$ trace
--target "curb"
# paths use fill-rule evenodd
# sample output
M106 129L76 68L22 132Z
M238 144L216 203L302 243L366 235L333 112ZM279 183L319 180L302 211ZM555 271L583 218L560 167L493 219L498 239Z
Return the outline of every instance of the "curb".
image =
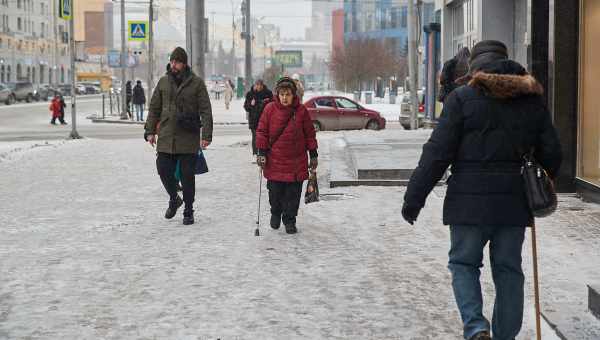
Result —
M126 120L101 119L91 118L91 121L94 123L120 124L139 125L144 125L145 123L146 122L141 122ZM248 125L248 123L246 122L214 122L213 125L221 126L236 125Z

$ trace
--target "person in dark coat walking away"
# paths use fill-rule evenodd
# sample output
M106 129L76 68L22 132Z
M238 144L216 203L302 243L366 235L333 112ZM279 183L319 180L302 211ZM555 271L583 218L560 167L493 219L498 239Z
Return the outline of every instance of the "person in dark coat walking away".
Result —
M299 207L303 183L309 177L308 167L315 170L318 164L318 159L316 134L309 114L305 106L300 103L295 84L291 78L285 77L278 81L274 101L268 104L261 115L256 134L256 143L258 150L257 163L263 170L264 177L268 180L269 200L271 207L271 215L270 224L273 229L278 229L283 220L287 234L297 233L296 218ZM310 165L308 154L310 155Z
M469 64L470 52L467 47L463 47L454 57L444 63L440 76L440 89L438 97L438 101L443 103L446 97L455 89L461 85L460 83L468 73L469 69Z
M131 112L132 95L133 97L132 86L131 81L127 81L126 84L126 101L127 113L130 119L133 120L132 111Z
M50 104L49 108L50 112L51 110L52 118L50 122L52 125L56 125L56 119L60 119L59 120L62 125L68 124L64 121L63 115L64 117L64 101L62 101L60 95L56 94L58 95L55 95Z
M528 207L523 181L520 172L523 154L533 150L534 156L553 178L561 165L561 147L549 113L544 103L542 86L518 63L509 59L505 44L488 40L475 44L470 59L470 81L450 93L445 101L442 115L428 142L424 146L420 161L411 178L405 195L402 215L411 225L415 222L430 192L451 165L451 170L443 211L443 223L450 226L450 246L448 267L452 275L452 287L462 320L465 339L490 340L490 327L495 340L514 340L520 331L523 317L524 281L521 256L526 226L531 225L533 217ZM496 293L491 328L489 320L484 317L480 281L480 270L482 266L483 248L489 243L491 269Z
M244 107L247 113L249 129L251 130L252 138L252 147L253 155L257 155L256 138L256 131L263 109L267 103L273 99L273 93L267 87L262 80L258 79L255 83L251 90L246 95Z
M171 54L169 67L166 75L160 79L151 97L148 118L146 122L144 138L153 146L156 142L157 158L157 169L164 187L169 195L169 205L164 217L170 219L174 217L179 207L185 203L183 225L194 224L193 205L195 197L195 178L194 173L197 155L199 148L206 149L212 142L213 120L210 99L204 81L193 73L187 63L187 54L183 48L177 47ZM178 196L175 174L178 161L180 165L183 193L183 200ZM157 139L157 128L160 123L160 128Z
M146 100L145 93L140 80L136 81L136 85L133 89L133 104L136 110L136 120L139 121L143 121L144 119L143 115L144 111L144 106L146 102Z
M59 98L60 116L59 120L63 126L69 124L64 120L65 116L65 112L66 104L63 96L59 94Z

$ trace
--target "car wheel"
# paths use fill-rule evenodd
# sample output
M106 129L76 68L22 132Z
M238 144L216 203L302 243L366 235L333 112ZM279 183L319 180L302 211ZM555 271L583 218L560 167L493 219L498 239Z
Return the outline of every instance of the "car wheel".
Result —
M313 126L316 132L322 131L322 127L320 122L316 121L313 121Z
M33 97L30 93L28 96L27 94L26 101L27 103L31 103L33 101Z
M378 121L372 120L370 121L369 121L366 127L367 129L372 130L379 130L380 128Z

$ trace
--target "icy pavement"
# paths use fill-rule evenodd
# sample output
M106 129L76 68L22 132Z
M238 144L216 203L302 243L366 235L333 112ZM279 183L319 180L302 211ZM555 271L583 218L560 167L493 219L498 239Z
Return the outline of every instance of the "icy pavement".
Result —
M206 153L210 173L197 177L196 225L182 226L180 214L169 222L162 217L168 201L155 170L153 150L139 140L85 140L64 142L46 147L26 148L0 160L0 314L0 339L432 339L461 339L461 322L451 293L450 278L447 268L448 228L441 224L442 187L433 192L417 224L413 228L400 219L403 188L327 188L328 140L340 133L320 133L322 202L301 206L297 236L269 229L266 193L264 187L261 237L254 237L258 192L258 170L250 161L247 137L215 138L215 143ZM567 299L583 295L589 278L598 281L599 229L588 216L600 213L598 206L567 197L566 205L586 210L571 209L539 223L540 259L543 301L553 299ZM483 275L487 316L491 315L492 279L486 265ZM532 339L532 308L527 307L521 339ZM530 246L526 242L524 252L526 276L531 278ZM526 306L532 306L532 288L528 285ZM379 133L365 130L364 135Z

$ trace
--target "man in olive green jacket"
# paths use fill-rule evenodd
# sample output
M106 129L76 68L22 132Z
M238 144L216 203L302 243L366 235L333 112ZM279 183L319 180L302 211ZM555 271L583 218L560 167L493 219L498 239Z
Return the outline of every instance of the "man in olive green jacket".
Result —
M167 67L167 74L160 79L154 91L150 102L148 118L145 127L145 139L152 145L156 144L157 154L157 168L162 182L170 197L169 206L165 214L165 218L170 219L174 217L179 207L185 202L183 225L194 224L193 205L195 194L195 180L194 173L197 154L200 148L205 148L209 146L212 140L213 121L210 99L204 81L193 73L187 63L187 54L183 48L177 47L170 56L170 63ZM175 172L178 160L180 165L183 191L183 201L177 193L177 182L175 178Z

